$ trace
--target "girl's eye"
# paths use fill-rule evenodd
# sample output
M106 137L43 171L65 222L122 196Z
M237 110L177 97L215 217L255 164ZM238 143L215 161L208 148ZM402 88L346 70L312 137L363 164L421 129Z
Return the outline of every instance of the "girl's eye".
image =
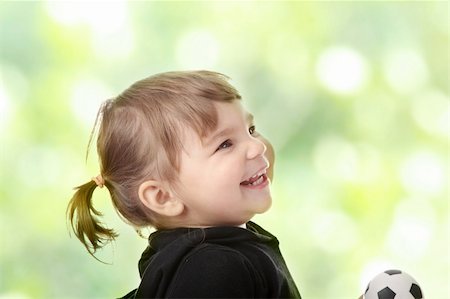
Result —
M256 132L256 127L253 125L249 127L249 131L250 135L254 135Z
M220 144L216 151L223 149L224 149L228 148L232 146L232 144L231 140L227 139L227 140Z

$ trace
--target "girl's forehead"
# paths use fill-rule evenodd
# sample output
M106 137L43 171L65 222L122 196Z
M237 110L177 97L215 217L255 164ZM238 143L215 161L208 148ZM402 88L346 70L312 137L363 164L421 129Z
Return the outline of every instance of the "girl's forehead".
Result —
M236 119L251 120L253 119L253 115L247 111L239 100L235 100L231 102L218 102L214 103L218 116L218 124L220 125L221 122L225 122L225 123L231 119Z
M247 111L241 103L241 101L234 101L232 102L224 102L214 103L217 111L217 124L216 129L209 133L216 133L213 131L217 131L223 129L223 127L235 126L242 123L253 122L253 115Z

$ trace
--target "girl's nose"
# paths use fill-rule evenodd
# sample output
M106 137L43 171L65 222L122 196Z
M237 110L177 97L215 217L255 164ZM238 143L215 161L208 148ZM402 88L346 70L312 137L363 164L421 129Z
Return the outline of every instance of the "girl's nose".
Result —
M266 150L266 146L263 142L256 138L252 137L251 138L248 143L247 155L247 159L253 159L259 156L265 155L264 154Z

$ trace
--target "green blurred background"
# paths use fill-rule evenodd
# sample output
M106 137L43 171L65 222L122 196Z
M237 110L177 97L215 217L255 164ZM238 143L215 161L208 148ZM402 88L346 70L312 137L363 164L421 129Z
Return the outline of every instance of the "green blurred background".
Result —
M258 129L273 142L277 152L272 209L254 220L278 236L287 262L304 298L357 298L364 290L368 280L383 269L400 268L416 278L428 299L449 298L449 49L449 2L25 2L4 2L0 3L0 150L0 298L110 298L122 295L138 285L137 261L146 244L130 227L121 222L111 207L106 189L97 190L94 195L96 206L105 213L105 222L122 234L115 243L98 254L107 264L96 262L70 233L64 215L74 186L85 182L98 173L97 157L94 150L85 163L86 147L97 109L102 101L118 94L136 80L161 71L192 69L212 69L227 74L243 96L247 108L255 115Z

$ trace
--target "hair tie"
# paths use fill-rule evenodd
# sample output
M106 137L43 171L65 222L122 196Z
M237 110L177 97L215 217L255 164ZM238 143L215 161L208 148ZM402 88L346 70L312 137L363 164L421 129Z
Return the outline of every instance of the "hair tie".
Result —
M103 187L105 183L105 182L102 176L101 175L100 173L99 175L96 175L98 176L92 178L92 180L96 183L98 187L103 188Z

